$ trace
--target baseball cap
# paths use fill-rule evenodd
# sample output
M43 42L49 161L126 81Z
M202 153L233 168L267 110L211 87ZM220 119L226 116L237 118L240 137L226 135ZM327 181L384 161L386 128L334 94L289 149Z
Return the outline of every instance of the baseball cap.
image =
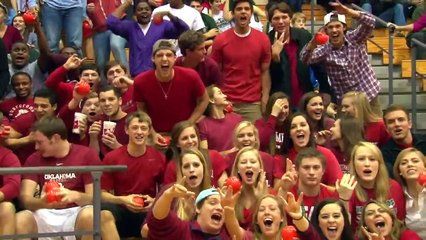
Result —
M153 56L157 51L162 50L169 50L175 53L176 53L176 47L174 43L170 40L164 39L159 39L161 40L157 40L153 46Z
M209 189L204 190L199 193L196 199L195 203L196 205L202 201L210 196L215 195L219 195L219 191L218 193L217 189L213 188L209 188Z
M330 12L324 16L324 25L326 25L331 22L334 21L338 21L344 24L346 24L346 20L345 15L334 13L336 12Z

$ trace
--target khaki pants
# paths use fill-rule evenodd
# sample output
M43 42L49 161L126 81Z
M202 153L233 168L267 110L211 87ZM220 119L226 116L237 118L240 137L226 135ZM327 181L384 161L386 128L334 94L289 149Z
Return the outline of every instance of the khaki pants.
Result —
M260 102L255 102L257 103L233 103L233 109L235 113L240 114L243 118L244 120L249 121L253 123L258 119L262 118Z

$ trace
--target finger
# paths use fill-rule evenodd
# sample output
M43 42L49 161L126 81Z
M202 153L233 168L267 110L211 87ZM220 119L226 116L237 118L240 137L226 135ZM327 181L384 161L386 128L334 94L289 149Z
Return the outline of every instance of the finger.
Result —
M340 186L340 181L341 180L337 179L335 185L335 186L337 190Z
M289 172L292 168L293 163L292 162L289 158L286 158L286 171Z
M301 192L297 200L297 205L300 206L301 206L302 200L303 202L303 194L304 196L303 192ZM294 196L293 197L294 199Z
M276 30L274 38L275 40L276 41L278 37L278 32Z
M176 182L176 184L183 185L185 184L186 180L186 176L183 176L180 180Z
M362 231L365 236L369 237L370 234L369 233L366 228L367 227L361 227Z

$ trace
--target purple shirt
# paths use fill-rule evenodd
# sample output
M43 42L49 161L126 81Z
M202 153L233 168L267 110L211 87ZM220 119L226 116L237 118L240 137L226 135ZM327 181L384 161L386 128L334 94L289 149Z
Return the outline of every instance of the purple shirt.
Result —
M128 40L129 48L129 63L131 76L134 77L138 74L153 68L152 57L152 49L155 42L160 39L177 39L181 33L189 30L188 26L182 20L178 19L175 21L170 21L164 20L162 24L156 25L151 22L146 35L142 31L138 22L131 20L121 20L111 15L107 19L107 27L114 33Z
M413 32L417 32L422 30L422 29L426 27L426 14L423 14L418 20L413 23ZM425 50L421 50L419 51L423 51Z
M312 51L307 50L306 45L301 52L300 56L303 63L308 64L324 63L334 92L339 104L342 99L343 94L349 91L356 91L365 92L369 100L376 98L380 90L379 82L376 77L368 58L366 43L369 36L372 32L375 26L375 19L366 13L362 13L358 19L360 24L354 31L348 31L345 35L345 44L339 49L333 49L330 43L318 47Z
M221 84L222 80L222 75L218 65L213 59L209 57L205 57L203 61L202 60L194 70L199 74L203 82L206 87L212 85L212 84L219 85ZM176 59L175 65L184 67L183 64L183 60L184 58L185 57L181 56Z

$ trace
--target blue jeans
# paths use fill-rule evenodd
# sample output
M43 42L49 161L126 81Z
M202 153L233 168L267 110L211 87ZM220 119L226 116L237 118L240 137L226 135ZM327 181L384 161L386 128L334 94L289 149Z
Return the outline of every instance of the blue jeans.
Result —
M105 65L108 61L110 57L110 52L112 52L114 57L119 63L125 65L128 69L128 63L125 51L125 47L127 40L119 36L114 34L109 30L105 31L94 34L93 38L93 42L95 47L94 50L96 59L96 63L99 68L102 72Z
M81 56L82 40L82 30L83 12L83 8L77 7L66 9L56 9L49 6L45 2L42 9L42 22L43 26L48 42L50 50L55 53L59 53L59 41L61 37L62 30L65 35L65 40L64 45L76 49Z
M402 26L406 24L406 21L404 13L404 8L402 4L398 3L396 3L394 7L385 10L379 14L377 16L387 22L392 22L396 24L397 25ZM366 11L370 13L376 14L371 4L369 3L363 3L362 8ZM384 27L386 26L381 26Z

